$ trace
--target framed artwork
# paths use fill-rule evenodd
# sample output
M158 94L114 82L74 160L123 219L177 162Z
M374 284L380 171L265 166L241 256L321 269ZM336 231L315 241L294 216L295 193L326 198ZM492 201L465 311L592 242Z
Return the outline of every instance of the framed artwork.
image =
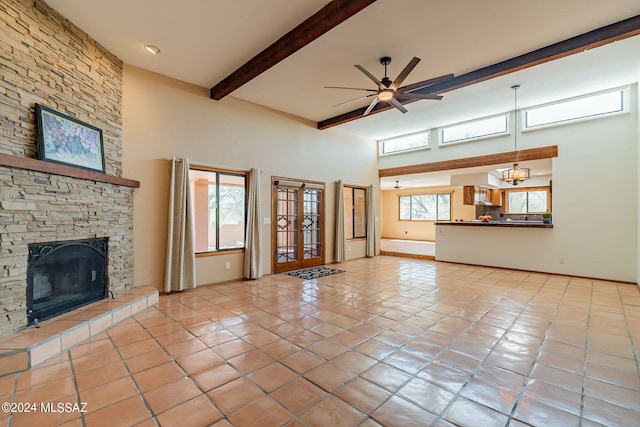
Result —
M104 148L102 130L86 123L38 104L36 104L36 112L38 135L37 147L38 159L105 173Z

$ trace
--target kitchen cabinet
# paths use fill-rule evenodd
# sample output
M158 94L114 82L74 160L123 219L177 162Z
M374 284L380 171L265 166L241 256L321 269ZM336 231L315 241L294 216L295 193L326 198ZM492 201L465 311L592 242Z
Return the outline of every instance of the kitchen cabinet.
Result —
M463 186L463 204L468 205L502 206L502 191L473 186Z
M493 190L489 190L489 200L488 200L491 204L493 206L502 206L502 191L497 189L491 189Z

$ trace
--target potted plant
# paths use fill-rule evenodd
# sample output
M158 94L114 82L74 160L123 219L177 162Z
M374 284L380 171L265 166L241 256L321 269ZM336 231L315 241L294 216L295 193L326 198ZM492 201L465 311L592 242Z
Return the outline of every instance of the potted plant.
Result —
M542 220L544 224L550 224L552 220L552 213L550 212L545 212L541 214Z

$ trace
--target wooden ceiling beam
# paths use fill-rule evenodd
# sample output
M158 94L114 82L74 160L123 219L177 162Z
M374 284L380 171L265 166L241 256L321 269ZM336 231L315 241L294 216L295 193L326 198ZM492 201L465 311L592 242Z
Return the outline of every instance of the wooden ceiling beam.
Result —
M440 94L518 71L577 53L640 34L640 14L632 17L588 32L513 58L461 75L449 80L414 91L412 93L431 94ZM363 118L362 113L366 109L362 108L318 122L317 129L324 129ZM385 104L383 108L374 108L369 115L388 110L390 107ZM402 104L407 104L416 100L410 100Z
M210 89L210 99L219 100L267 70L362 10L377 0L332 0L316 13L297 26Z
M496 165L514 162L514 151L506 152L479 156L450 160L427 163L422 164L379 169L379 178L412 174L433 172L483 166ZM518 151L518 162L552 158L558 156L558 145L521 150Z

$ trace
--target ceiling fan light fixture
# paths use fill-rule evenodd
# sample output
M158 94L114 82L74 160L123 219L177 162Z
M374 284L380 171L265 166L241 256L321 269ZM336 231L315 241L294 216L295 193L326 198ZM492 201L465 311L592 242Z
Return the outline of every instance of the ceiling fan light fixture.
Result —
M334 107L350 102L373 97L373 99L362 115L367 116L376 106L379 101L384 101L403 113L409 112L398 99L426 99L439 100L443 97L432 93L414 93L413 91L421 90L435 83L453 78L452 74L431 79L420 82L404 87L399 87L419 62L420 58L415 57L407 64L393 82L387 75L387 66L391 61L391 57L382 57L379 62L385 67L385 76L380 80L360 65L355 64L355 67L368 77L372 81L377 85L377 89L368 89L349 87L325 86L325 88L360 90L374 93L334 105Z
M393 90L389 89L384 89L386 90L381 90L378 95L378 97L380 101L384 101L386 102L391 100L392 99L393 99L394 94Z

